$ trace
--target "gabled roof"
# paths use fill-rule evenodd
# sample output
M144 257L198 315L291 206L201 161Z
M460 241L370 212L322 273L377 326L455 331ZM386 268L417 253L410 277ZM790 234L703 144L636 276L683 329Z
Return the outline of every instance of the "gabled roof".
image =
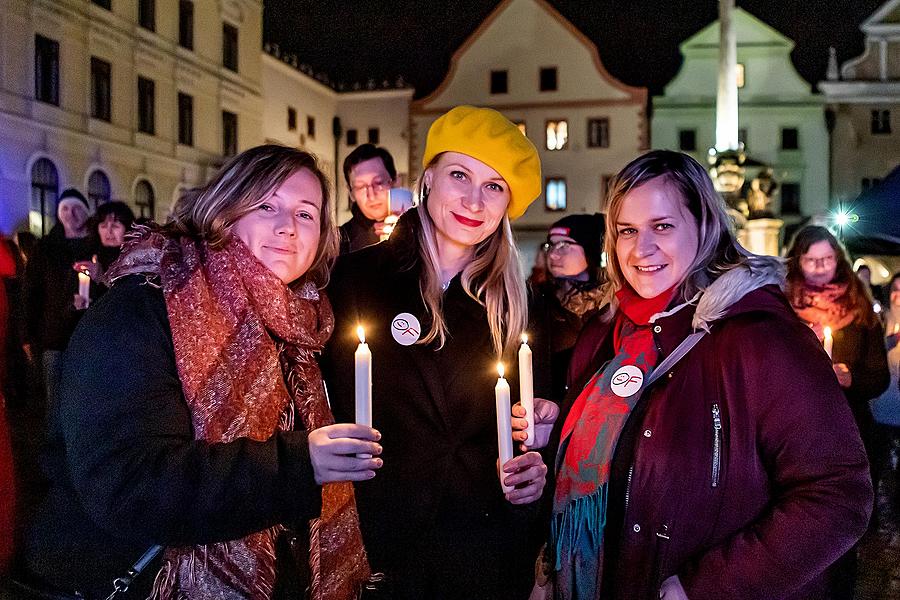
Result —
M794 42L789 38L760 19L738 6L733 12L733 22L738 40L738 45L777 46L793 48ZM720 29L719 19L717 19L683 42L679 47L683 54L695 49L703 49L714 48L718 49L719 45Z
M627 85L614 77L608 72L601 61L597 47L591 40L546 0L526 0L535 4L570 32L580 43L584 45L592 56L595 67L602 78L613 86L623 91L638 100L644 100L646 96L646 89ZM453 54L448 72L438 87L425 97L413 103L414 107L423 107L441 95L453 79L459 61L469 48L490 28L493 23L510 5L519 0L502 0L495 8Z
M874 33L880 31L891 30L895 31L900 30L900 0L888 0L868 18L862 23L861 28L865 33Z

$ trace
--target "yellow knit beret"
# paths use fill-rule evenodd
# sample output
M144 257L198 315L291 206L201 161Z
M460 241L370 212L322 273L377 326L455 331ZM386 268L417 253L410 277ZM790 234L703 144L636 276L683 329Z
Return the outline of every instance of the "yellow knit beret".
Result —
M510 219L514 220L524 214L527 208L541 193L542 185L540 160L535 146L516 126L496 110L463 105L454 108L437 119L431 126L428 132L423 160L423 168L427 168L434 157L443 152L458 152L476 159L496 170L503 178L509 187L511 198L507 212Z

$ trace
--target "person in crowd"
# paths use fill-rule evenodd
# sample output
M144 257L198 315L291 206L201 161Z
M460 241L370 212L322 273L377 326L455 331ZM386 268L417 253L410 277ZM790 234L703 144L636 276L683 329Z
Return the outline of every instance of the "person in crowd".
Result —
M873 497L864 449L826 355L812 333L795 315L780 288L784 273L778 260L749 254L736 242L726 210L705 169L687 154L654 150L628 163L611 184L604 247L609 258L604 310L586 325L574 349L570 370L570 390L550 438L550 449L557 448L551 534L535 592L553 590L556 598L766 599L820 597L823 571L864 533Z
M384 231L384 222L389 214L389 192L397 176L394 160L390 153L384 148L368 143L357 147L344 159L343 171L351 196L351 209L352 217L340 227L340 255L378 243Z
M24 540L25 579L45 588L103 598L149 547L165 545L153 595L162 599L300 597L307 584L313 599L352 599L368 570L359 532L352 487L347 481L372 478L382 462L375 429L353 424L333 424L315 357L333 331L333 314L321 291L338 248L326 177L311 154L295 149L267 144L233 157L208 184L185 194L175 205L168 225L147 227L127 243L118 262L105 274L113 286L83 317L65 355L59 403L48 453L52 486ZM152 571L134 582L132 597L146 598L154 579ZM309 560L289 560L306 553ZM300 589L283 587L293 581Z
M559 404L565 394L566 374L572 349L583 324L598 311L601 304L603 275L600 267L604 226L604 217L599 214L574 214L561 218L549 228L547 240L542 248L547 257L548 270L551 276L544 284L534 288L529 311L531 322L539 321L538 331L543 332L543 336L535 339L535 344L544 344L542 355L549 358L549 367L545 366L543 377L549 372L549 398Z
M900 271L892 276L887 286L889 295L887 308L883 311L885 339L888 366L890 374L890 382L886 390L870 404L876 425L876 435L878 452L877 465L881 470L879 479L885 492L882 514L886 514L892 520L895 530L900 530L900 472L898 472L898 457L900 457L900 386L900 333Z
M90 209L87 199L77 190L70 188L61 192L57 206L57 222L46 237L40 241L26 267L23 295L23 306L25 313L25 336L23 350L27 361L42 360L45 392L48 398L53 396L59 379L59 362L62 352L66 347L75 325L73 299L78 290L77 274L71 267L78 261L91 260L92 248L88 234L87 222L90 215Z
M459 106L438 118L429 129L423 157L424 170L417 189L419 205L402 216L388 241L339 258L328 289L335 308L336 332L323 355L323 370L337 420L354 420L354 353L358 345L357 326L362 326L372 357L372 420L383 436L384 467L377 478L356 485L363 537L373 571L382 572L396 599L478 598L483 599L526 598L529 592L538 542L538 501L545 482L546 468L537 452L522 453L500 467L500 479L512 489L504 494L498 475L498 440L494 394L498 359L514 374L515 351L527 322L526 290L510 225L541 192L540 162L536 149L514 124L492 109Z
M89 234L92 240L95 253L90 261L78 261L72 266L75 271L88 273L91 279L89 300L77 294L74 298L74 304L77 310L83 310L87 308L91 300L95 300L107 290L106 286L102 282L103 275L110 266L119 256L125 240L125 236L134 223L135 219L133 212L128 205L120 201L114 201L100 205L89 224Z
M7 386L7 359L6 355L9 318L9 304L6 291L6 281L16 275L16 261L12 250L4 236L0 235L0 491L0 564L0 576L7 572L12 558L15 523L15 507L16 495L13 457L5 397Z

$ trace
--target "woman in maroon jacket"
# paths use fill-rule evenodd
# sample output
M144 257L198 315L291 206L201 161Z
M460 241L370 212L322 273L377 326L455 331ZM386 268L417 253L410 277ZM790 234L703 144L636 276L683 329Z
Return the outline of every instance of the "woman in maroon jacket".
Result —
M777 599L817 595L821 573L863 534L873 499L865 453L827 357L810 329L797 319L779 288L783 275L777 260L749 254L735 242L724 206L704 169L686 154L656 150L631 162L617 177L610 191L605 248L610 258L607 310L588 324L577 342L570 368L570 392L550 441L558 446L552 523L546 572L556 598ZM695 345L676 361L681 343L694 333Z

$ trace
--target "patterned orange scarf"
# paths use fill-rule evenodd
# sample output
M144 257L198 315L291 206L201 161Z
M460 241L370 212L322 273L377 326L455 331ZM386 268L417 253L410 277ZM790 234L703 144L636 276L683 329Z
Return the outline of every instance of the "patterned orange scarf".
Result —
M107 273L109 281L135 272L160 278L170 322L179 377L192 418L195 439L211 442L227 442L243 437L265 442L278 430L293 430L295 413L306 430L333 423L315 357L332 333L334 322L330 305L310 281L293 290L254 257L250 250L236 236L220 251L186 238L173 239L146 228L125 245L121 258ZM159 599L230 598L269 599L276 579L275 539L286 528L277 525L236 540L203 545L167 548L154 592ZM352 483L323 485L321 516L310 523L311 598L332 600L352 598L369 571L360 535Z

